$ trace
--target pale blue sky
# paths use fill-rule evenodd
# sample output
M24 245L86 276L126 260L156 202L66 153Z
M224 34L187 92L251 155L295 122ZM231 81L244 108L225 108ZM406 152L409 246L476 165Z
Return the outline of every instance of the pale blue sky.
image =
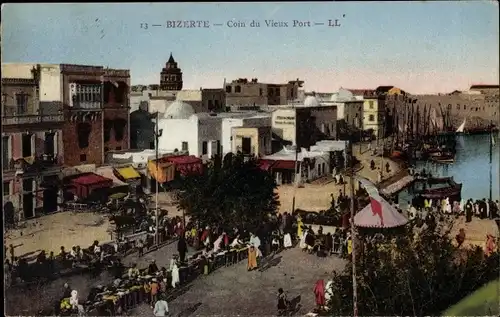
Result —
M472 83L497 84L499 75L499 18L498 5L493 2L442 2L409 3L405 2L313 3L289 3L107 4L7 4L2 7L2 62L31 62L88 64L130 69L133 83L159 83L159 73L171 51L184 71L184 88L221 87L225 77L229 80L239 77L257 77L261 81L282 82L299 77L305 81L307 90L336 91L339 87L356 88L372 88L379 85L392 84L415 93L444 91L467 88ZM249 22L253 19L261 21L261 28L245 28L211 27L207 29L168 29L164 27L141 29L140 23L163 24L168 20L207 20L211 23L225 23L233 19ZM308 28L264 28L264 19L280 21L304 20L327 23L328 19L341 19L341 27L316 26Z

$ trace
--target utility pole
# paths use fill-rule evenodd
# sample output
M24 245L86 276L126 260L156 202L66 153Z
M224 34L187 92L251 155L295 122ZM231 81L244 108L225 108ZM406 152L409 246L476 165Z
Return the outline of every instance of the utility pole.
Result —
M299 162L298 161L298 148L296 144L295 151L295 168L294 173L295 173L293 198L292 199L292 208L291 212L293 213L295 210L295 208L296 192L299 185L299 180L301 173L301 167Z
M155 204L155 240L157 247L160 243L159 238L159 203L158 205L159 197L159 183L158 179L156 179L156 183ZM156 170L156 178L158 178L159 168L159 138L161 135L162 129L160 132L159 127L159 112L156 112L156 117L155 136L156 146L155 144Z
M351 195L350 218L351 232L352 254L352 273L353 295L353 316L356 317L358 316L357 298L357 290L356 267L356 232L354 223L355 209L355 203L354 180L354 172L353 149L352 142L349 142L350 162L349 161L350 171L350 187Z

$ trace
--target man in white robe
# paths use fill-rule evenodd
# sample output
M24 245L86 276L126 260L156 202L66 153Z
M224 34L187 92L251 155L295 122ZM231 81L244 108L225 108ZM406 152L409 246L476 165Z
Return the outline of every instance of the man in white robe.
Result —
M257 253L257 257L262 257L262 254L260 249L259 248L261 244L260 240L257 236L252 233L250 239L250 245L255 247Z

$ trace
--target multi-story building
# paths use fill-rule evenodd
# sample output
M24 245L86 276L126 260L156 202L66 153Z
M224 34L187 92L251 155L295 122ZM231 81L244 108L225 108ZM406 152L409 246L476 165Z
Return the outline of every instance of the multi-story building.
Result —
M383 138L385 134L386 112L386 98L385 93L381 92L381 86L377 89L348 89L354 96L357 100L363 100L363 129L366 131L372 131L374 136L377 138Z
M38 64L2 64L2 156L4 216L7 222L13 222L56 211L62 198L58 180L64 162L63 131L64 121L60 90L60 69L58 65Z
M309 95L305 100L303 105L297 105L293 106L285 105L277 107L272 114L272 128L274 140L279 142L275 142L273 152L280 150L278 146L286 145L286 143L300 147L308 148L312 145L321 140L333 140L336 138L337 122L337 107L334 105L321 105L315 97Z
M257 78L249 80L245 78L241 78L225 84L226 100L226 106L231 108L231 110L256 110L261 108L265 108L269 105L285 105L290 102L288 101L297 100L299 96L299 88L305 83L299 79L283 84L260 83Z
M128 70L117 70L105 68L101 66L88 66L63 64L61 67L64 114L65 121L63 130L65 154L64 161L66 166L74 166L84 164L94 164L98 166L104 164L104 154L110 150L120 150L129 148L129 99L130 75Z
M447 129L452 130L456 129L465 121L465 130L486 129L492 123L498 126L500 113L499 94L500 89L498 85L472 85L468 91L455 91L448 94L416 95L394 96L388 100L388 109L395 108L398 115L399 122L407 122L412 120L407 118L413 116L414 130L422 131L424 124L429 129L429 122L433 121L432 128L435 130L442 130Z

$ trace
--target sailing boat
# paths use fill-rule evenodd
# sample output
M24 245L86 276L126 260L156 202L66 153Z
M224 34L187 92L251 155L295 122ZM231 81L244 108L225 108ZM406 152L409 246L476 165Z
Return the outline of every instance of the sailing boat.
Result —
M460 125L456 131L457 134L463 134L464 132L464 130L466 122L466 118L464 118L464 120L461 125Z

